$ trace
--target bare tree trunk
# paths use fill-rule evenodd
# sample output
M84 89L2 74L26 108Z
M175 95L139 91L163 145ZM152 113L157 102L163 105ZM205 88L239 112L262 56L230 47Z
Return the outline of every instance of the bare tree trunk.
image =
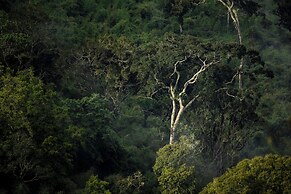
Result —
M230 17L229 12L227 12L227 32L229 32L229 27Z
M175 138L175 133L174 129L170 129L170 139L169 143L171 146L174 142Z
M238 40L239 44L242 45L242 37L240 27L239 20L238 16L237 11L238 10L234 9L234 4L233 0L217 0L220 2L228 9L228 17L227 15L228 19L230 15L234 25L237 32ZM244 58L242 57L240 61L240 64L238 70L238 81L239 89L242 89L242 78L244 62Z
M183 32L183 28L181 23L179 26L180 33L182 34Z
M170 139L169 143L172 144L173 144L174 140L175 141L176 130L178 123L179 125L180 119L185 109L182 103L179 103L179 107L180 107L178 112L176 116L176 114L172 115L174 114L171 115L171 120L175 120L173 121L175 122L171 123L170 135Z
M243 71L244 59L243 56L240 60L240 65L238 71L239 71L238 75L239 83L239 88L241 91L242 87L242 77Z
M171 96L172 104L172 112L171 116L170 131L170 139L169 144L173 144L173 143L175 140L175 132L176 128L174 124L175 122L176 106L176 102L174 96L175 95L172 87L170 87Z
M175 142L176 138L176 130L178 125L185 110L190 107L195 100L199 97L199 94L196 95L188 100L185 104L184 100L185 101L184 97L187 96L186 93L187 88L191 85L195 84L196 83L198 78L201 74L203 72L210 66L219 62L215 60L215 56L213 61L207 63L207 59L203 60L199 57L198 58L202 64L202 65L198 71L191 76L188 80L184 82L183 86L180 90L180 92L177 92L178 88L178 84L180 80L180 74L178 70L177 69L177 65L186 61L187 60L186 56L183 60L177 61L174 65L174 70L171 76L171 77L175 75L176 75L176 79L175 82L168 87L171 101L172 101L172 108L170 128L170 135L169 144L173 144Z

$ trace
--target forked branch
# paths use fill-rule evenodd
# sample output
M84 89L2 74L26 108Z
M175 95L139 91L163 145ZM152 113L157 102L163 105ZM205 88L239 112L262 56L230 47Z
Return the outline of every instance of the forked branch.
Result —
M170 79L173 75L177 74L176 79L174 82L174 84L170 84L169 91L170 98L172 102L171 124L170 133L170 145L171 143L172 145L175 140L175 134L178 123L179 124L181 117L186 109L188 109L199 96L200 95L199 93L195 95L186 102L185 96L186 97L187 96L186 92L190 85L194 85L197 81L201 74L212 65L219 63L219 61L214 58L211 62L208 62L207 58L203 59L198 56L197 55L197 59L201 62L201 67L188 79L187 79L178 93L177 92L179 89L179 84L181 76L180 72L178 70L177 65L182 63L186 61L188 57L186 57L182 60L177 61L174 65L174 69L172 74L170 75Z

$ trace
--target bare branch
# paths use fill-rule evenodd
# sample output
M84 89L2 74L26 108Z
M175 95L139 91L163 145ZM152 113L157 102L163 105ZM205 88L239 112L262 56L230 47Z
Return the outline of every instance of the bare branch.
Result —
M187 59L186 55L184 58L185 59L179 60L174 64L174 71L173 72L170 76L170 79L176 72L177 74L177 65L182 63L186 61Z
M223 0L217 0L220 2L228 9L228 12L232 19L235 27L237 31L238 35L237 33L239 39L239 43L242 44L242 38L240 28L239 21L238 17L237 12L234 8L234 4L233 0L231 1L228 0L227 3Z
M174 91L177 87L180 79L180 73L177 69L177 65L182 63L186 61L187 59L186 55L183 60L181 60L177 61L174 65L174 69L172 75L171 73L170 78L176 74L177 74L177 77L175 82Z
M235 73L230 81L225 84L227 85L233 83L234 80L239 73L239 71L238 69L236 73Z
M189 85L192 85L196 83L198 78L206 69L212 65L221 62L216 60L215 59L215 54L214 57L213 61L212 61L208 63L206 57L204 60L198 56L196 56L202 64L202 65L199 70L195 73L186 81L185 82L181 91L177 94L176 95L176 91L178 88L178 84L180 80L180 73L177 69L177 65L187 60L187 56L182 60L178 61L174 64L174 68L173 72L170 76L170 78L176 74L177 74L177 77L175 81L175 85L170 84L169 90L170 96L171 101L172 99L172 109L171 120L170 139L170 143L171 145L174 141L175 137L175 131L180 121L182 115L187 108L191 106L194 101L199 97L199 93L195 96L189 101L184 106L184 96ZM158 79L155 80L158 82ZM178 101L178 108L176 102L177 104Z
M186 109L191 106L194 101L201 95L199 94L194 97L186 104L185 109Z
M205 3L205 0L201 0L203 1L196 3L194 2L191 4L195 5L199 5Z
M196 83L197 80L200 74L205 71L208 67L214 64L216 64L220 62L221 61L215 61L215 60L209 63L207 63L207 58L204 60L202 60L198 55L198 58L202 63L203 64L199 70L188 80L185 83L183 89L180 93L179 96L181 96L186 93L186 91L189 85L191 85L195 83Z
M236 95L230 94L229 92L229 88L225 87L224 87L222 88L221 88L215 91L216 92L218 92L222 90L225 90L226 95L233 98L239 99L241 102L244 98L245 97L240 97Z
M167 86L161 81L157 78L157 73L155 73L154 76L155 82L156 80L157 85L161 85L165 87L169 87Z

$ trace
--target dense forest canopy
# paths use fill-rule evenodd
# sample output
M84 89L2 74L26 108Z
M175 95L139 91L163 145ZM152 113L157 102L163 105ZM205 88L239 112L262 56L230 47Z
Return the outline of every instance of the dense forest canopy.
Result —
M291 34L290 1L260 0L21 0L0 0L0 178L0 193L108 193L176 193L286 193L290 192L291 171L290 167L291 141Z

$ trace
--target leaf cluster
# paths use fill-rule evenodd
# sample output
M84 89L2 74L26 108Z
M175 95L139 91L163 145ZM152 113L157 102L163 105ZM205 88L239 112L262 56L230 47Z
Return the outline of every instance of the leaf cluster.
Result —
M266 193L288 193L290 190L290 183L291 173L290 164L291 160L289 156L269 155L264 156L259 156L252 159L246 159L240 162L234 167L228 170L225 174L220 177L214 179L212 183L208 184L201 193Z

